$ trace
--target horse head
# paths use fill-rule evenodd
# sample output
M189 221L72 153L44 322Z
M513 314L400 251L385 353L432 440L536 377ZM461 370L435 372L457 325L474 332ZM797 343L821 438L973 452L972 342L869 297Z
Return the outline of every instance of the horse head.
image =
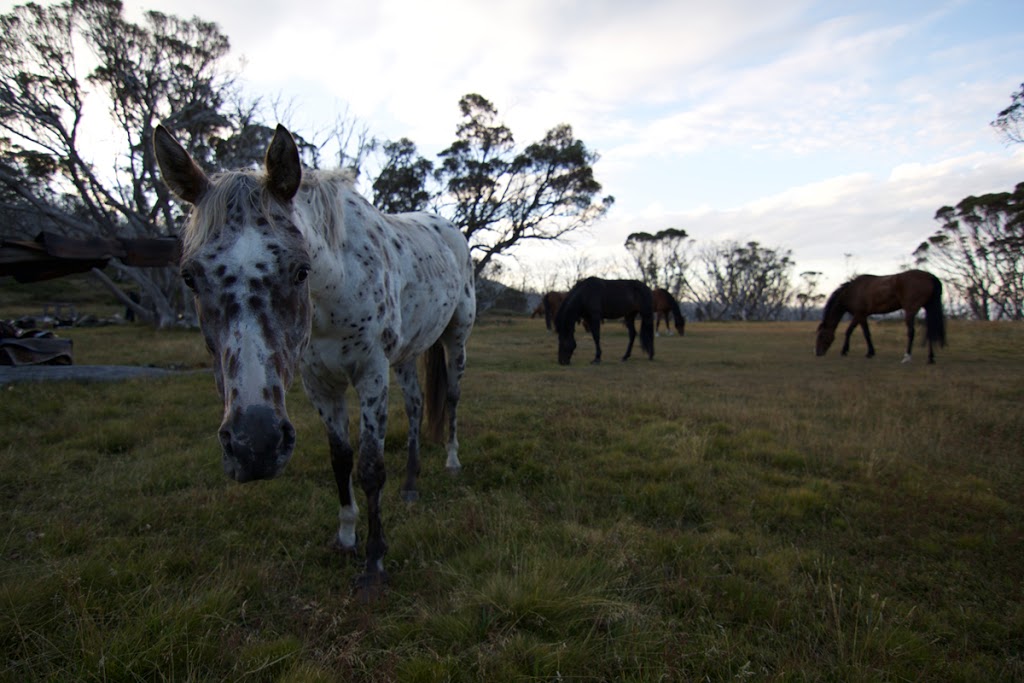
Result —
M307 277L311 265L306 243L292 217L292 200L299 188L302 171L296 144L286 129L279 125L265 156L265 173L231 172L208 178L188 153L161 125L154 132L154 148L164 181L175 194L193 206L182 236L181 276L194 295L202 333L213 359L216 384L223 400L224 414L219 432L225 472L239 482L276 477L285 468L295 446L295 431L286 414L285 396L310 335L311 307Z
M817 329L816 344L815 352L817 357L824 356L834 340L835 336L835 328L826 326L823 322Z
M574 351L577 345L573 334L559 334L558 359L559 364L564 365L569 365Z

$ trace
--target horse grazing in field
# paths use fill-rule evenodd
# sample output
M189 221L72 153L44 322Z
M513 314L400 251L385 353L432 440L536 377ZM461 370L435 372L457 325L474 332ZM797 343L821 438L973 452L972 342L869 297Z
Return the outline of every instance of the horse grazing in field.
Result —
M655 333L659 335L660 323L664 320L667 335L672 333L669 325L669 315L672 315L675 328L680 337L685 334L685 319L677 301L666 289L657 288L652 291L652 304L655 317Z
M348 553L356 553L358 509L353 490L353 454L345 395L351 383L360 401L360 431L357 479L366 496L368 523L365 569L353 584L358 594L367 601L379 594L387 580L383 559L387 550L381 515L381 496L386 477L383 454L388 415L389 368L393 370L404 395L408 424L408 458L402 493L406 500L416 500L423 397L417 375L417 357L426 354L426 431L440 440L447 422L447 469L459 470L456 412L466 357L465 346L475 319L474 271L465 237L451 223L426 213L383 215L356 193L349 174L302 169L295 141L284 127L278 126L265 156L265 172L236 171L208 177L162 125L155 130L154 147L164 181L177 196L194 206L182 235L181 275L194 293L202 332L213 357L215 380L225 408L219 433L224 471L239 482L277 477L291 457L297 437L286 411L285 396L298 368L307 394L325 424L340 507L335 546Z
M600 329L602 319L624 318L629 334L628 346L622 360L627 360L630 356L636 335L635 320L638 315L641 320L640 344L651 360L654 355L654 331L651 290L641 282L634 280L607 280L591 277L579 282L568 292L555 318L555 326L559 337L558 360L561 365L568 365L576 346L574 335L576 321L582 319L588 327L596 346L596 354L592 364L601 362Z
M929 364L934 363L933 342L945 346L945 327L942 303L942 285L939 279L927 271L910 270L900 273L886 276L862 275L842 285L833 292L825 305L823 319L817 330L816 355L823 356L834 340L836 328L845 313L850 312L852 320L845 333L845 339L841 354L845 356L849 352L850 337L856 326L861 325L868 348L867 357L872 358L875 353L867 322L869 315L904 310L907 330L907 347L902 362L910 362L915 331L915 318L921 307L925 309Z

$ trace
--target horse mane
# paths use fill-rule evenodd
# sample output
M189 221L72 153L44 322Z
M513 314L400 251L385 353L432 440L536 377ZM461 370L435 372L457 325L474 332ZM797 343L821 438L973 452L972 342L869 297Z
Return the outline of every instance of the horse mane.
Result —
M668 298L675 325L679 325L685 322L685 319L683 315L678 300L667 290L662 290Z
M182 235L182 255L191 254L212 237L225 225L229 206L259 206L261 213L273 222L275 212L271 211L272 198L266 187L267 176L264 171L240 170L220 173L211 177L209 187L200 201L201 211L194 206L185 224ZM356 194L354 189L355 175L351 169L319 170L304 169L299 193L293 201L301 208L308 228L321 232L331 246L336 247L342 242L344 221L344 197L349 193Z
M581 292L583 288L579 283L569 291L558 310L555 319L555 330L560 335L572 335L582 307L582 297Z
M344 218L347 204L354 200L365 204L366 208L376 211L355 190L355 172L351 169L322 170L304 171L300 190L295 201L301 209L307 227L323 237L332 248L339 249L344 237Z
M233 171L214 175L210 180L210 184L198 205L192 208L185 223L181 237L183 257L194 252L203 244L213 237L226 222L228 205L234 204L251 205L256 200L262 204L269 201L265 189L264 174L256 171Z
M831 320L833 315L837 322L846 311L846 307L842 302L853 282L852 280L844 283L837 288L829 297L824 307L822 319L825 321Z

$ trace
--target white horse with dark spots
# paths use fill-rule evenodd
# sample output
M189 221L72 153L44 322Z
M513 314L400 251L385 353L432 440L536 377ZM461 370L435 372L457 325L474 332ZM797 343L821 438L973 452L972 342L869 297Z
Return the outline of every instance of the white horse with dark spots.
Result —
M387 580L383 561L387 548L381 520L381 494L386 478L383 455L388 410L389 368L393 368L404 397L409 426L407 471L401 494L407 500L415 500L424 401L417 374L417 358L426 354L426 430L440 441L447 421L447 469L459 470L456 416L468 340L476 314L473 267L466 239L455 226L437 216L421 213L383 215L356 193L350 176L341 172L303 171L293 137L279 125L265 157L265 172L234 171L208 177L162 125L154 134L154 146L164 181L176 195L193 206L182 235L181 275L195 295L202 331L214 361L215 378L225 409L219 432L225 473L239 482L272 478L284 471L297 439L286 410L285 395L298 368L307 394L325 424L341 507L335 545L347 552L356 552L358 508L353 491L353 461L345 394L351 384L358 394L361 412L357 481L365 493L368 521L365 571L356 579L356 590L369 599L378 594Z

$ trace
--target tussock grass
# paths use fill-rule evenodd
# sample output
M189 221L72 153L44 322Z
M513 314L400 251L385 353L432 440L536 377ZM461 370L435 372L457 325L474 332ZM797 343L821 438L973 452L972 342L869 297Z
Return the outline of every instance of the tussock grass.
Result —
M19 384L0 388L0 652L0 678L7 680L254 680L258 681L701 680L1024 680L1024 412L1024 327L953 322L937 366L901 365L903 326L884 322L873 326L880 355L869 362L856 342L851 357L812 357L813 324L694 324L685 338L658 337L655 360L616 361L626 336L614 323L605 328L605 364L590 367L590 342L583 337L573 366L556 365L556 342L539 321L488 318L473 333L460 417L463 474L445 474L441 446L426 446L421 501L407 506L397 497L407 431L399 393L394 389L386 456L391 477L384 495L392 588L372 607L354 603L348 585L360 568L329 550L337 505L322 427L297 386L288 399L299 443L284 477L241 487L221 474L216 430L221 410L208 372L113 384ZM210 367L198 334L106 328L69 331L80 363L134 363L189 368Z

